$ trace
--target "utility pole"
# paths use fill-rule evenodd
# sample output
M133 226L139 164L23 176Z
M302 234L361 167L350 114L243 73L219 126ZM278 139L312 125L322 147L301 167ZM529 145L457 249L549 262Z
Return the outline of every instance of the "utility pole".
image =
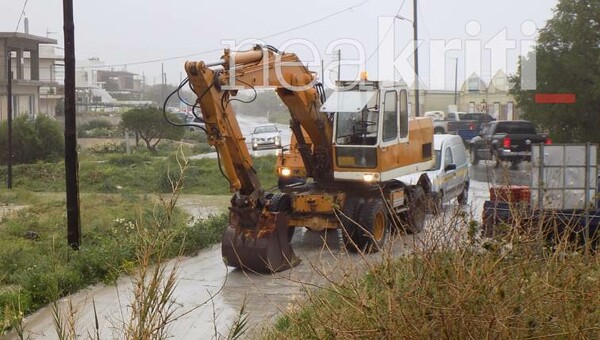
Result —
M455 76L454 93L454 104L456 107L457 103L457 83L458 65L458 58L455 58Z
M341 79L341 49L338 49L338 68L337 73L338 79L336 80L340 81Z
M12 165L13 161L12 130L12 117L13 113L12 106L13 106L12 101L12 52L8 48L7 67L7 103L8 107L7 126L7 153L7 188L12 190Z
M66 183L67 213L67 240L69 245L75 250L79 249L81 241L81 235L79 203L78 170L77 140L76 135L76 102L75 79L75 48L73 10L73 0L63 0L63 11L65 52L64 56L65 60L65 106L65 161Z
M162 100L165 100L166 96L166 92L165 87L166 84L164 70L164 63L161 63L161 94Z
M419 117L420 106L419 89L419 77L418 54L418 29L417 20L418 14L417 0L413 0L413 17L414 51L414 58L415 80L415 117Z

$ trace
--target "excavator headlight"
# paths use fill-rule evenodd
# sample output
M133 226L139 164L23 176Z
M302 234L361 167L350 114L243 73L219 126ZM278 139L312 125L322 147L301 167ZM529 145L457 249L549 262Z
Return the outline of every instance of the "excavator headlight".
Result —
M365 173L363 176L363 180L366 182L370 182L374 181L377 177L377 175L375 174L369 173Z
M282 168L281 171L281 175L286 177L291 175L291 169L287 168Z

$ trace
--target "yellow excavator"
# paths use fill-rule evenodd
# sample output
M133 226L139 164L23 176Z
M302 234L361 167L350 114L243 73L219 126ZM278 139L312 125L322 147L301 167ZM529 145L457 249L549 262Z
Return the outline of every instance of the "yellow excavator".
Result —
M305 67L295 54L281 52L270 46L256 46L250 50L234 52L226 49L218 62L189 61L184 64L191 88L197 96L196 104L200 109L209 144L216 148L221 169L233 193L229 210L229 224L223 235L222 254L227 265L259 272L276 272L290 268L301 262L289 244L296 228L305 227L315 230L341 228L345 246L350 251L374 252L381 248L390 229L399 227L417 233L423 228L425 216L424 204L431 185L427 176L422 176L416 185L408 185L395 178L411 173L428 169L433 166L433 125L429 118L409 118L406 86L366 80L338 82L337 87L326 101L324 89L317 83L315 75ZM273 88L290 112L290 125L294 138L294 156L285 156L290 167L279 166L280 178L295 172L302 181L295 183L283 183L279 192L267 192L262 188L231 103L240 89Z

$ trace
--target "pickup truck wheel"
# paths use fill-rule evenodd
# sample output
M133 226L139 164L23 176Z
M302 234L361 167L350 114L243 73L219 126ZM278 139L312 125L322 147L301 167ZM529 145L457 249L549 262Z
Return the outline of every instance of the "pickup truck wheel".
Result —
M461 193L457 198L458 203L461 205L466 205L468 200L469 182L465 182Z
M425 225L426 211L426 199L424 191L421 186L414 187L409 196L409 210L403 214L403 219L405 226L404 226L407 232L413 234L419 233L423 230Z
M470 153L471 163L472 165L476 165L479 163L479 159L477 155L477 151L475 147L476 146L471 146L470 149Z
M358 214L364 202L362 198L353 196L349 196L345 201L339 217L342 229L343 242L346 249L351 252L357 252L361 249L359 247L358 236L359 226L357 225L358 221Z
M357 242L360 249L366 253L371 253L379 251L383 246L387 235L388 227L388 218L385 205L382 199L375 198L363 204L359 214L359 223L362 228L358 226L359 230L357 230Z

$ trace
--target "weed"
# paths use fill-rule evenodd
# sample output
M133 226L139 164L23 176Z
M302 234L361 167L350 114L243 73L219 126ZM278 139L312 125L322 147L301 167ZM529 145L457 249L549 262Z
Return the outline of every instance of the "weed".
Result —
M528 338L547 337L570 338L595 338L600 331L600 291L596 288L599 281L600 263L598 256L590 252L578 251L578 246L564 234L552 238L549 247L548 228L540 228L526 219L519 221L519 227L506 228L506 232L493 238L480 238L479 226L468 213L455 209L428 220L425 231L413 237L401 235L377 255L358 254L364 261L336 273L328 272L324 263L310 264L324 277L318 289L306 289L306 299L291 306L262 336L269 339L290 338L308 339L319 338L409 339L430 338ZM396 251L401 248L405 256L398 257ZM308 287L314 287L314 283L301 283ZM356 258L349 258L349 263L357 263Z

